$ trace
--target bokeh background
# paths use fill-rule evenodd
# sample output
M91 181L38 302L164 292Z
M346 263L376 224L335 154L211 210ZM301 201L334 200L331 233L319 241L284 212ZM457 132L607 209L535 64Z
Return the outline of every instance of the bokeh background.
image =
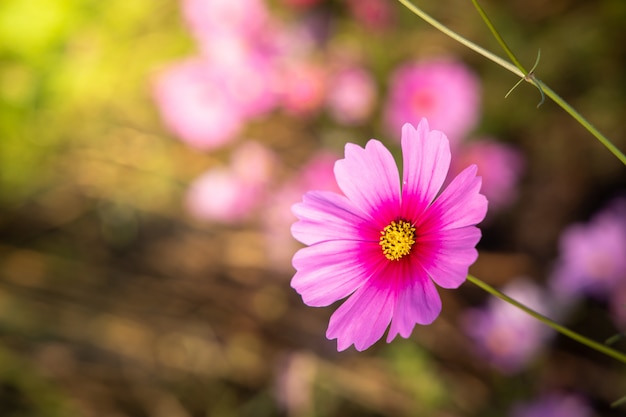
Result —
M626 409L609 405L626 394L624 365L493 306L489 296L468 282L457 290L441 290L444 312L431 326L417 327L410 339L377 344L365 352L336 352L336 343L325 338L326 325L334 307L310 309L290 287L290 257L300 246L289 237L290 207L309 188L332 188L332 162L342 155L344 143L379 138L397 153L399 133L387 127L385 117L397 67L444 57L475 76L479 91L478 112L462 138L464 144L484 137L515 152L515 172L507 174L480 151L463 161L479 162L485 177L513 176L500 192L508 196L487 216L473 274L499 288L530 281L541 309L577 331L623 351L625 269L624 206L619 203L626 190L626 168L576 122L549 100L536 109L541 94L529 84L520 85L506 100L503 95L518 81L515 76L439 33L392 0L246 1L241 10L222 18L209 5L229 3L215 0L3 0L0 4L0 415L53 417L330 416L533 416L552 406L551 416L619 416ZM541 48L537 76L560 94L625 151L624 122L626 103L626 2L619 0L500 1L482 4L520 60L530 68ZM572 226L578 224L579 260L594 248L606 249L595 269L613 271L609 282L588 293L553 278L568 259ZM450 0L418 4L453 30L504 56L469 1ZM260 29L243 19L239 29L253 31L237 38L213 29L254 8L264 11ZM361 74L342 97L331 99L338 73L348 69ZM165 81L173 69L195 60L205 63L191 69L193 82ZM504 319L504 329L478 331L489 312ZM604 230L587 235L607 208L616 214ZM236 104L217 108L232 75ZM272 99L244 111L254 97ZM601 239L617 230L616 238L607 244ZM254 79L266 69L271 78ZM242 91L243 80L255 80Z

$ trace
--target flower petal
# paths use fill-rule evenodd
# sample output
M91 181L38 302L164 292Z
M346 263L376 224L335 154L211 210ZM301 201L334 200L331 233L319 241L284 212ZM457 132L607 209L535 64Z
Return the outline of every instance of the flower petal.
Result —
M437 223L437 227L441 230L457 228L468 226L475 225L483 220L487 212L488 202L484 195L479 193L481 185L481 177L476 176L477 169L476 165L471 165L457 175L442 193L428 209L426 215L425 223Z
M472 226L464 228L451 229L420 236L416 244L418 252L415 256L419 257L421 265L436 284L444 288L457 288L465 281L468 273L469 266L477 260L478 253L475 247L481 236L481 231L477 227Z
M357 207L372 217L373 225L381 230L398 214L400 202L400 189L398 168L391 154L380 141L372 139L367 144L365 149L353 144L347 143L345 149L345 158L336 162L334 170L338 186L348 199Z
M305 194L302 203L295 204L292 208L293 212L300 220L292 225L291 231L293 236L302 243L309 245L328 240L335 240L339 239L352 240L378 239L378 231L371 228L365 214L360 212L347 198L334 192L322 191L313 191Z
M337 347L338 351L344 350L353 344L357 350L361 351L367 349L382 337L391 320L394 307L394 297L389 287L373 285L372 280L360 288L345 302L339 307L331 317L326 335L328 339L337 339Z
M366 282L372 273L372 268L368 267L371 263L367 261L368 247L361 242L335 240L323 242L301 249L294 255L292 263L297 272L292 279L291 286L302 296L304 303L310 306L326 306L349 295ZM377 247L372 249L377 251Z
M403 176L402 195L403 217L414 219L427 208L435 198L445 180L450 164L451 156L449 142L447 138L442 132L429 130L427 119L422 119L416 129L410 124L405 124L402 129Z
M415 324L430 324L438 317L441 311L442 305L440 297L434 284L420 265L416 262L406 262L409 268L407 272L407 276L403 277L406 283L405 287L396 293L395 307L391 324L387 338L387 342L391 342L399 333L404 338L408 338L412 332Z

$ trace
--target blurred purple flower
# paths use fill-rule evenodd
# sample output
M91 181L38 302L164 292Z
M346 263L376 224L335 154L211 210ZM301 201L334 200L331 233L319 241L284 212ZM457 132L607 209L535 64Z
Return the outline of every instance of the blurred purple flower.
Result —
M290 283L308 306L327 306L343 298L349 297L331 316L327 334L328 339L337 339L338 350L344 350L353 344L357 350L364 350L380 339L389 326L387 342L399 335L408 338L416 323L429 324L439 315L442 303L434 283L444 288L456 288L465 281L468 269L478 256L475 246L481 235L476 225L485 217L488 202L479 192L481 183L474 166L468 167L439 194L449 168L450 152L448 140L442 132L429 130L427 121L423 118L417 129L408 123L402 128L403 175L401 184L397 166L390 152L377 140L371 139L364 148L348 143L345 148L345 158L336 162L334 172L339 187L344 195L321 191L308 192L292 209L299 219L292 227L294 238L309 246L299 250L294 256L293 265L297 271Z
M514 306L498 298L492 297L485 308L468 310L462 317L462 325L465 332L474 341L476 353L502 372L509 373L515 373L523 369L542 349L546 340L553 334L550 328L525 312ZM541 288L525 278L519 278L506 286L503 290L505 294L540 313L549 316L552 312L549 301Z
M533 402L520 404L513 407L510 414L511 417L592 417L593 413L587 402L578 396L567 394L558 394L554 393L543 397Z
M208 170L193 182L188 190L186 198L186 206L189 212L196 218L207 221L228 222L238 221L248 217L254 209L258 207L261 200L266 194L266 190L271 178L275 161L275 156L270 150L255 142L246 142L234 151L231 158L231 166L227 168L221 167Z
M517 195L517 187L524 168L525 162L522 153L515 147L489 139L481 139L465 143L460 146L452 160L451 173L455 174L468 164L476 164L478 168L478 173L482 178L482 191L489 201L491 211L505 207L513 202Z
M339 123L349 125L358 124L362 122L371 115L375 104L376 96L376 85L374 80L370 73L363 68L354 66L355 67L343 68L332 75L329 83L327 99L327 106L334 119Z
M240 110L229 94L222 86L223 80L220 73L208 61L198 58L193 58L172 65L159 74L154 86L155 99L165 123L173 133L189 145L199 149L208 150L222 146L233 140L240 130L244 122L244 117Z
M473 129L479 120L480 106L480 88L479 81L471 70L461 62L444 59L436 59L405 64L395 70L391 77L389 90L384 112L385 122L391 131L396 131L406 122L417 122L423 117L427 118L433 129L438 129L446 132L453 148Z
M621 199L614 202L596 215L586 224L580 223L569 226L562 234L559 245L560 253L551 277L551 285L555 292L569 297L580 296L584 294L604 297L612 293L621 284L626 280L626 200Z

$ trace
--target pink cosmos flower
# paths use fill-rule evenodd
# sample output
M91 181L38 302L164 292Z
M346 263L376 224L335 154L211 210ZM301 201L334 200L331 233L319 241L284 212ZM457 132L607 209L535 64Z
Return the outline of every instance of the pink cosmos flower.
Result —
M309 306L326 306L346 297L350 297L332 314L327 332L328 339L336 339L340 352L353 344L357 350L364 350L380 339L389 325L387 343L399 335L408 338L416 323L429 324L439 315L442 303L434 283L444 288L456 288L465 281L469 266L477 259L476 245L482 235L476 226L486 215L487 199L479 193L481 181L472 165L458 175L445 190L439 193L447 173L451 157L448 140L442 132L430 130L424 118L416 128L406 123L402 130L403 175L401 183L396 163L390 152L377 140L371 139L364 148L348 143L345 148L345 158L336 162L334 170L337 183L344 195L332 192L314 191L305 194L302 203L294 205L293 211L299 219L292 227L292 235L307 246L294 255L292 262L297 271L290 283Z
M385 121L392 132L398 130L406 121L413 122L426 117L434 129L444 130L454 146L478 123L480 106L480 88L479 81L471 70L460 62L442 59L409 63L401 66L393 73L385 109Z

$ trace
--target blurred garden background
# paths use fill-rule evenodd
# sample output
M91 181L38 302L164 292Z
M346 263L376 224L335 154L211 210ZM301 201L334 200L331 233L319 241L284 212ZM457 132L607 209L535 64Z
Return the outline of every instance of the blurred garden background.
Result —
M567 339L498 302L468 282L457 290L442 290L443 313L431 326L417 326L409 340L381 341L365 352L340 351L324 335L333 307L308 308L289 284L294 272L289 259L300 246L290 237L291 206L309 189L336 189L331 169L347 142L362 144L377 137L399 155L400 120L416 124L423 115L451 137L454 169L476 162L490 206L473 274L581 333L624 352L621 335L626 325L626 170L624 165L550 99L537 108L542 94L526 82L504 98L518 78L440 33L393 0L3 0L0 4L0 417L387 416L620 416L626 406L610 406L626 394L625 365ZM500 2L485 0L482 5L524 66L530 68L542 50L536 74L591 121L621 149L626 151L626 3L622 0L511 0ZM437 20L482 46L505 56L469 0L415 1Z

